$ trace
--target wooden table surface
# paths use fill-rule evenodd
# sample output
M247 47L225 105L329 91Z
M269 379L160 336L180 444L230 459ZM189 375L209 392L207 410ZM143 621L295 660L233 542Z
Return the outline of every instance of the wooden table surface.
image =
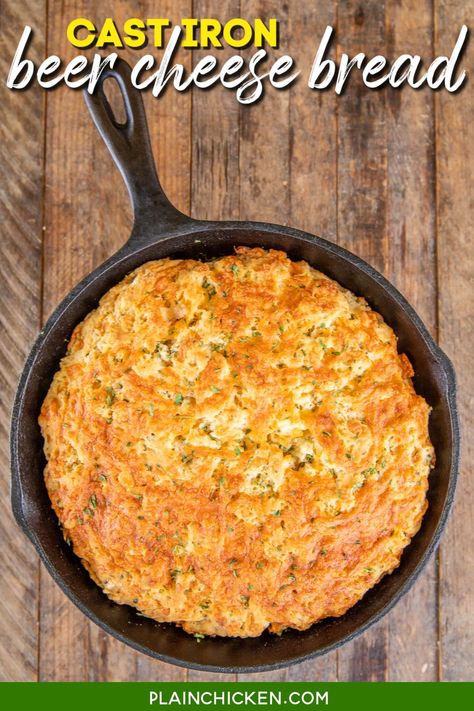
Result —
M389 278L411 302L456 365L463 430L463 463L455 505L440 549L411 590L382 621L339 651L274 673L238 675L238 679L335 680L474 680L474 480L467 466L473 454L472 349L473 318L472 235L474 216L474 120L473 77L457 95L427 90L367 90L353 76L343 97L331 91L312 93L301 79L287 91L268 91L262 103L249 107L238 105L234 95L219 88L179 94L172 89L162 99L145 98L159 174L168 196L182 210L198 218L259 220L291 225L328 238L359 254ZM0 679L8 680L162 680L233 679L237 676L199 673L164 664L132 651L89 622L66 598L41 565L33 549L11 519L9 496L8 430L11 405L22 363L43 321L74 284L120 246L130 233L131 213L125 189L87 113L80 92L62 88L47 93L37 87L23 92L8 91L3 84L24 24L36 30L28 55L38 63L51 53L69 59L76 53L66 40L65 27L73 17L168 17L178 23L182 17L278 17L281 21L281 51L292 54L305 75L326 25L336 27L338 52L380 54L393 58L406 51L427 58L451 51L462 23L474 26L474 3L470 0L328 0L279 3L260 0L101 2L60 0L1 0L1 251L0 312L1 454L0 539ZM179 51L177 58L189 67L206 51ZM469 47L461 62L473 70L473 51ZM134 61L148 50L123 52ZM226 49L219 56L235 53Z

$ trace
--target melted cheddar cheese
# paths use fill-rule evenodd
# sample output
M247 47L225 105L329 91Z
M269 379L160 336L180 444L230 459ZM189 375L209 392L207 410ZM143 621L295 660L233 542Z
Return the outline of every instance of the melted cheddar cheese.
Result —
M197 635L257 636L264 630L304 629L325 617L342 615L379 580L398 565L403 550L418 529L427 506L428 475L434 456L428 433L429 406L413 389L409 359L398 354L395 334L368 304L304 262L291 262L283 252L238 247L236 254L210 262L167 259L146 263L105 294L96 310L77 326L42 407L40 418L47 461L45 479L49 495L66 537L96 583L117 603L130 604L154 620L172 622Z

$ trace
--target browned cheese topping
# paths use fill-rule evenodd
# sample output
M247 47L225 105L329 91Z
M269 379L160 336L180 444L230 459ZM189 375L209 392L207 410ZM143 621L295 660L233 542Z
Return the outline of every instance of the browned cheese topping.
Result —
M427 505L428 474L435 458L428 434L429 405L413 389L409 359L398 354L395 334L365 302L304 262L291 262L283 252L238 248L235 255L208 262L166 259L143 264L103 297L98 308L77 326L42 407L40 418L47 460L44 480L65 535L93 578L114 602L130 604L154 620L174 622L197 635L257 636L264 630L304 629L322 618L344 614L384 575L398 566L402 551L419 528Z

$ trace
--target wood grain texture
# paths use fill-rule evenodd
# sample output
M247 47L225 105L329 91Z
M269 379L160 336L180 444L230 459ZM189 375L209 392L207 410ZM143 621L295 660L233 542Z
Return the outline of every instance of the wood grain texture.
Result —
M272 222L284 225L288 224L290 207L289 188L290 171L289 164L289 94L287 90L277 91L268 85L264 90L263 98L252 105L240 105L240 219ZM280 19L281 30L285 38L288 25L288 5L264 0L241 0L241 17L252 18L259 17L265 19L276 16ZM239 674L238 679L242 681L280 681L286 679L286 669L280 669L271 672ZM281 50L265 47L268 53L269 61L282 54ZM250 47L241 53L247 57L256 51L254 47ZM262 108L269 117L269 121L262 121Z
M218 85L209 90L194 91L192 95L192 167L191 212L193 217L200 219L239 219L239 106L232 92L227 91ZM221 22L240 15L240 2L236 0L223 0L219 5L218 15ZM208 0L193 0L193 17L212 17L216 15L216 3ZM215 50L220 64L235 53L229 47ZM204 56L210 53L209 50L192 50L193 66Z
M413 588L379 624L337 652L273 673L239 675L239 679L334 680L473 680L474 618L474 493L468 463L473 456L472 385L473 284L472 231L473 227L474 101L470 82L458 95L412 89L368 91L353 72L344 95L310 90L305 84L313 57L326 25L335 27L331 55L362 52L393 57L408 51L427 58L450 52L463 21L474 27L474 6L465 0L327 0L323 2L281 3L265 0L186 0L142 1L43 0L0 0L4 45L0 54L0 73L5 77L23 26L28 23L37 30L28 54L37 61L53 52L68 60L77 53L67 42L65 28L72 17L84 16L92 19L167 16L177 23L183 17L279 18L282 46L269 55L292 54L302 75L287 91L266 87L264 100L253 106L239 106L233 92L218 88L177 93L171 86L159 100L143 92L160 179L172 203L197 218L262 220L291 225L339 242L377 267L404 293L456 364L465 450L456 505L443 542L438 565L433 559ZM201 673L159 663L124 646L87 621L69 602L40 566L31 546L12 522L8 491L8 432L11 403L23 360L40 324L72 286L126 240L132 222L126 189L88 115L80 92L70 90L10 92L1 86L0 189L1 260L0 265L0 454L2 461L0 485L1 587L0 644L0 680L234 680L238 675ZM190 69L208 50L179 50L176 59ZM134 62L147 51L160 58L161 51L150 47L120 52ZM473 49L469 46L461 63L474 75ZM220 63L236 50L216 50ZM249 47L241 52L246 58L256 50Z
M240 105L240 219L266 221L287 225L289 216L289 90L277 91L268 85L264 89L263 99L250 105ZM250 18L259 17L265 19L278 15L284 36L288 23L288 5L262 0L241 0L241 16ZM270 62L285 52L266 47ZM244 56L251 56L256 50L252 46L242 52ZM269 119L262 122L262 110Z
M125 190L104 149L93 130L80 91L71 92L62 87L47 95L45 225L44 252L45 258L43 312L45 318L76 283L118 247L125 240L130 224L130 212ZM41 602L40 679L47 681L74 681L95 679L108 665L108 649L115 643L106 639L101 646L97 634L88 621L67 599L42 567L41 574ZM66 40L65 28L72 17L93 15L93 3L83 2L77 11L68 4L52 1L48 8L48 53L53 50L67 60L76 53ZM121 674L121 667L110 669L113 678ZM99 199L90 199L90 195L100 195ZM124 653L128 658L131 653L125 649Z
M238 219L240 202L239 185L239 106L233 94L219 86L206 91L195 91L192 96L192 151L191 172L192 178L191 201L191 213L193 217L201 219ZM221 22L240 16L240 2L236 0L224 0L219 3L219 10L216 14L216 4L208 0L193 0L193 17L211 17L218 16ZM190 681L231 681L237 679L235 674L201 672L196 670L189 670L186 677ZM220 64L235 52L226 47L215 51ZM203 55L209 54L209 50L193 50L193 67Z
M461 63L470 72L471 84L465 85L458 94L439 93L436 98L437 162L437 195L439 340L442 347L452 359L456 369L462 437L462 460L455 505L444 536L440 552L440 678L444 680L474 680L473 652L474 646L474 489L471 463L474 455L473 376L472 338L474 331L474 269L473 248L474 208L473 194L474 172L474 105L472 79L474 66L472 41ZM474 4L437 0L435 4L436 15L435 40L435 53L450 54L461 26L464 22L472 28L474 24Z
M131 226L131 211L127 194L121 178L94 127L85 107L81 93L62 88L48 94L47 147L47 177L45 204L45 233L44 316L48 314L79 279L100 263L127 239ZM40 678L46 680L149 680L161 677L183 679L185 674L182 670L141 656L92 625L64 596L42 569ZM190 97L169 92L158 102L150 95L145 95L150 121L150 133L159 171L165 189L181 210L189 209L190 123ZM134 14L128 2L102 2L99 9L95 2L65 3L53 1L49 3L48 46L66 59L76 53L66 40L65 28L72 17L79 16L89 17L98 24L107 16L113 16L119 22ZM175 21L191 14L190 2L162 2L160 8L161 12ZM143 17L155 15L153 2L142 2L140 10ZM123 57L137 61L137 52L124 52ZM179 110L173 107L179 95Z
M42 211L43 189L44 94L38 89L26 93L8 91L2 81L0 96L2 119L0 123L0 221L2 258L0 262L0 452L1 464L0 487L0 557L1 583L0 610L0 681L29 681L37 679L38 633L38 559L14 521L10 507L10 488L8 439L11 409L19 375L40 324ZM0 4L3 43L0 55L0 75L6 78L18 41L18 32L26 12L36 26L42 28L45 23L43 3L38 0L30 0L21 8L14 1L2 0ZM44 53L44 36L38 31L30 54L36 61ZM23 119L25 114L34 117L29 125Z
M354 72L338 102L338 167L337 204L338 208L337 239L338 243L365 259L383 273L386 269L390 249L386 226L387 190L387 141L386 124L387 114L385 91L368 91L362 82L360 74ZM386 53L385 2L378 0L369 0L363 3L353 0L338 4L338 56L345 51L351 58L361 50L370 56ZM387 649L388 637L387 622L385 618L353 642L342 647L338 653L339 678L354 681L383 681L387 679Z
M289 153L289 196L290 200L289 219L290 225L331 240L336 238L337 220L336 196L337 192L337 163L335 159L337 151L337 102L334 92L313 92L308 89L307 81L319 40L328 25L335 27L337 22L336 2L302 4L299 12L290 14L288 21L288 44L285 33L282 43L290 55L294 56L301 73L296 84L289 91L290 108L289 123L290 140ZM287 681L295 681L311 679L321 681L337 681L337 653L333 652L304 663L292 666L287 671ZM335 57L335 46L329 56Z
M436 244L434 203L435 199L435 173L434 96L430 91L387 91L386 106L387 164L386 221L387 246L386 275L415 308L432 334L436 339ZM410 681L414 680L435 681L438 675L438 651L437 564L434 556L413 587L387 617L388 632L387 653L387 678L394 681ZM386 40L388 57L395 57L405 53L419 54L428 59L433 55L433 21L431 0L409 0L403 3L389 0L386 6ZM420 266L434 278L419 279Z

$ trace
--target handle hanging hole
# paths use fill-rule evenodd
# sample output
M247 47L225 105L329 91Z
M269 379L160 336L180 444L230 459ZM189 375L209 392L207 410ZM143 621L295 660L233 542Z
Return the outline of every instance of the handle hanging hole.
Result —
M113 115L113 119L118 128L124 128L127 124L127 118L123 95L122 96L122 91L116 79L112 77L107 77L103 83L103 89Z

